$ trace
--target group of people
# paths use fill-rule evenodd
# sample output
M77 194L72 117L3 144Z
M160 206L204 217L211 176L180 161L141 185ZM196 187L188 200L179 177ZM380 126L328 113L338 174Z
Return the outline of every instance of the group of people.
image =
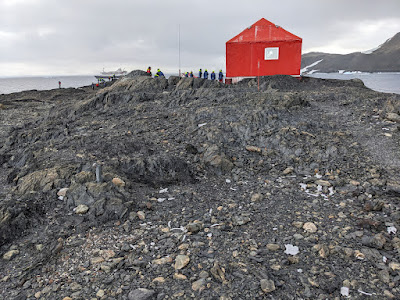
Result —
M198 78L201 78L208 79L209 74L206 68L203 74L202 69L199 69L199 74ZM220 70L218 74L218 81L223 82L223 78L224 76L222 70ZM216 75L215 71L211 71L213 72L210 75L210 79L212 80L216 80ZM189 73L190 72L186 72L184 76L187 77L195 77L192 71Z
M155 75L153 76L156 77L164 77L164 76L163 72L159 69L157 69L157 71ZM147 70L147 73L150 75L148 76L152 76L151 69L150 65Z
M201 78L208 79L209 74L206 68L203 74L202 69L199 69L199 74L198 78ZM218 74L218 80L219 82L223 82L223 78L224 76L222 70L220 70ZM156 77L164 77L164 76L163 72L159 69L157 69L157 73L153 76ZM191 78L195 77L193 73L193 71L189 72L184 73L184 77L191 77ZM215 71L211 71L213 72L210 75L210 79L212 80L216 80L216 75ZM151 67L149 66L147 70L147 74L149 74L149 76L152 76Z

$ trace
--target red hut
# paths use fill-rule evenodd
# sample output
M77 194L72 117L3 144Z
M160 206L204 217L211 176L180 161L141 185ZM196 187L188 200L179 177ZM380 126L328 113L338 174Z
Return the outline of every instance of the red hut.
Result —
M302 39L267 20L262 18L226 43L226 78L237 78L273 75L277 74L299 76L300 74Z

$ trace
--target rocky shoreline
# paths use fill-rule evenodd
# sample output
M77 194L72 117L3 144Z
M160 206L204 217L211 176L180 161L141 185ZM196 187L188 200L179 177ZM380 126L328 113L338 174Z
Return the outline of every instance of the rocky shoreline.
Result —
M345 81L275 76L261 78L258 92L256 79L249 79L231 86L196 78L150 78L136 71L110 86L94 91L89 88L23 92L0 96L0 299L319 299L339 299L350 296L354 299L395 299L400 297L400 239L397 231L400 225L399 127L400 95L379 93L368 89L358 80ZM102 176L96 178L97 166L102 166Z

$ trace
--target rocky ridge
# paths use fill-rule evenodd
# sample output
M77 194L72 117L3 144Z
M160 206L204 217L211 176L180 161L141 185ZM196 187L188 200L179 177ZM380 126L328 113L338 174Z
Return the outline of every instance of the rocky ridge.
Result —
M379 72L400 72L400 63L398 58L400 57L400 32L375 49L370 52L357 52L346 54L334 54L318 52L311 52L302 55L302 62L301 69L311 65L305 72L315 71L329 73L343 71Z
M5 299L280 299L339 299L348 295L356 299L396 298L400 296L400 241L397 231L400 219L399 147L400 95L373 92L358 81L341 81L281 76L262 77L258 92L256 79L249 79L232 86L197 78L151 78L135 71L128 77L100 90L74 89L0 95L0 184L0 295Z

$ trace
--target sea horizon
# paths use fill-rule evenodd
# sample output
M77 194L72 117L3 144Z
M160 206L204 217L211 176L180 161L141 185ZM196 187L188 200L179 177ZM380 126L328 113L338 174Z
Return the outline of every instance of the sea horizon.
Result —
M97 83L97 80L93 74L87 75L35 75L13 76L0 76L0 94L6 94L34 90L49 90L59 88L59 81L61 81L61 88L78 88L90 86L93 83ZM352 71L354 72L336 73L320 73L316 72L311 74L301 74L305 77L312 77L326 79L332 79L347 80L357 78L361 79L367 87L379 92L394 93L400 94L400 86L397 85L400 80L400 72L362 72ZM177 73L165 73L166 79L170 76L177 76Z

